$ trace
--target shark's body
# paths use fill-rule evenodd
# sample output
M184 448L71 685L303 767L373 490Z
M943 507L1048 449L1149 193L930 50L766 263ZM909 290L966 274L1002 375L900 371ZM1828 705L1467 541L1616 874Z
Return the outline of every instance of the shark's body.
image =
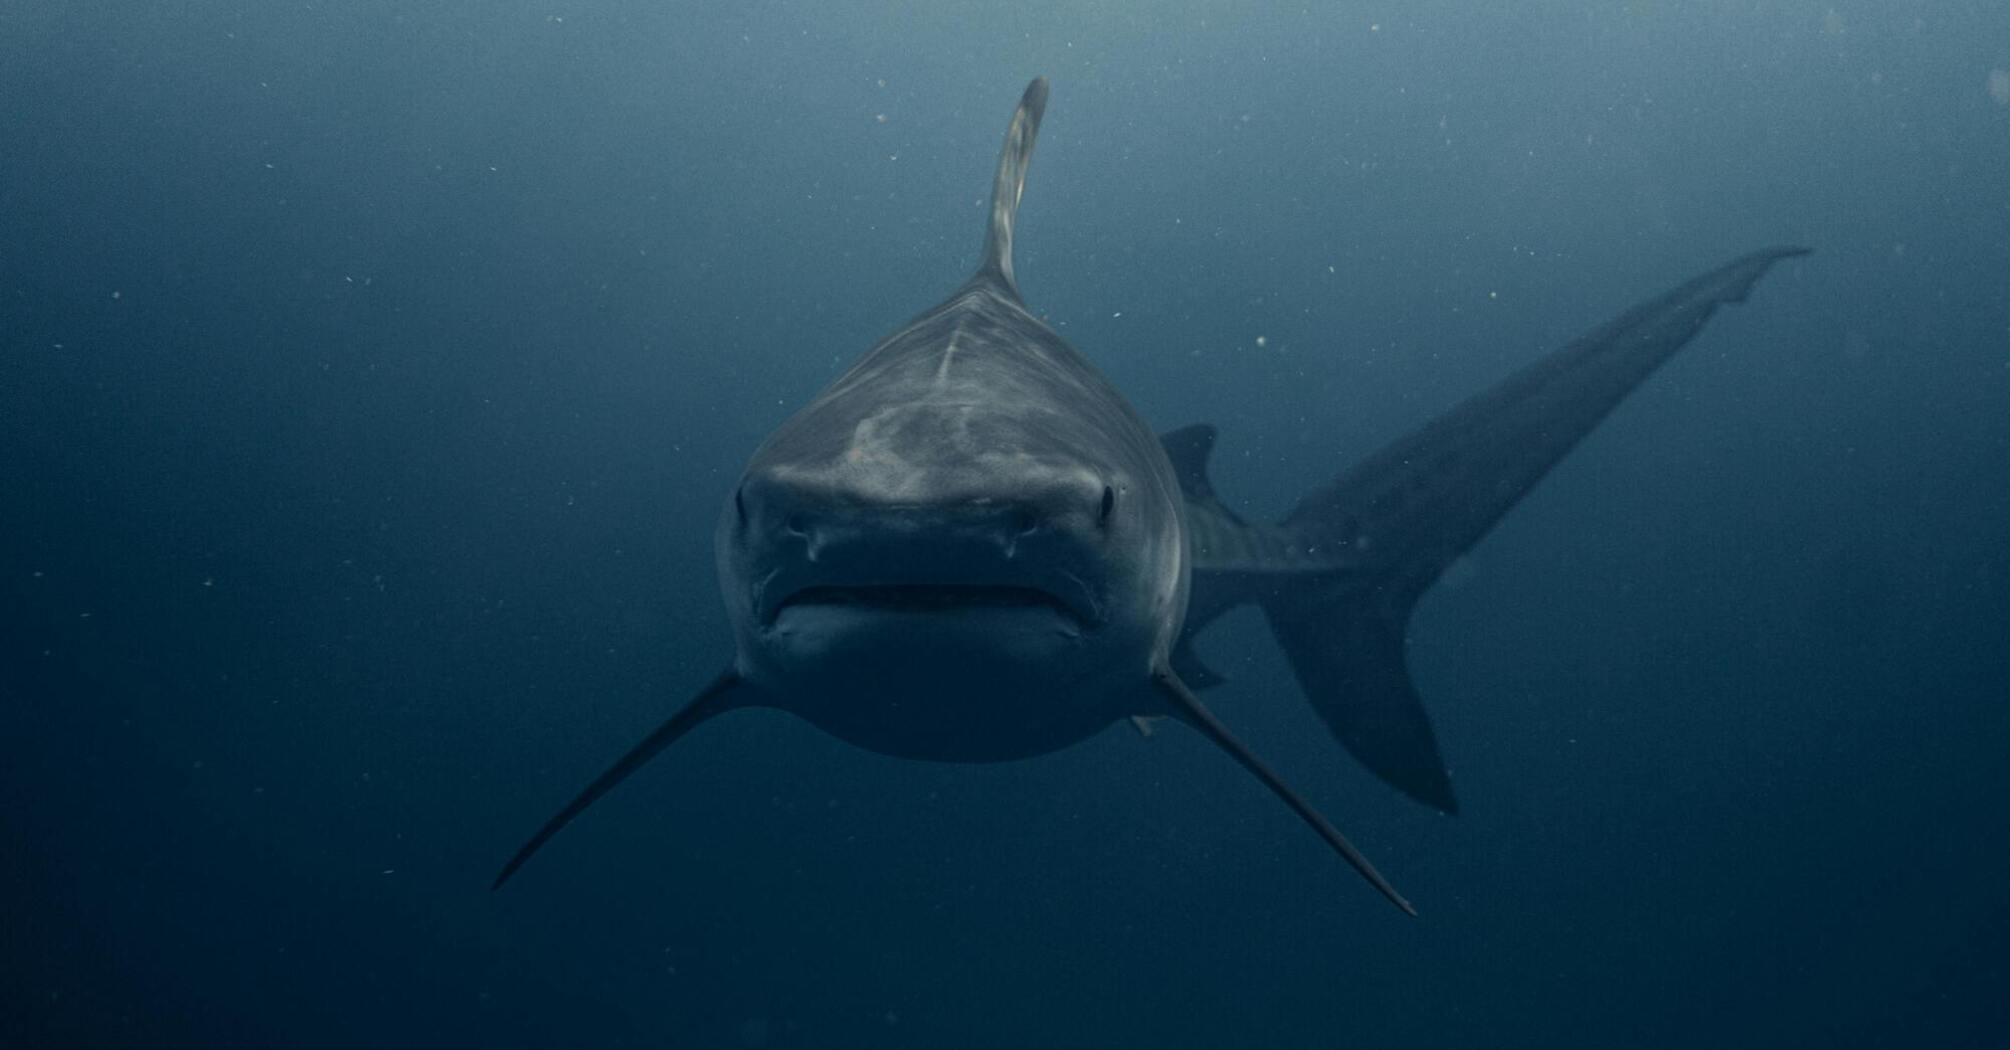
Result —
M1239 603L1263 606L1312 702L1347 748L1389 783L1442 810L1455 808L1434 737L1403 666L1402 633L1415 599L1629 391L1695 333L1719 303L1740 300L1771 263L1800 249L1754 253L1645 304L1499 384L1310 495L1278 526L1250 526L1216 500L1204 470L1214 431L1194 426L1158 438L1092 365L1022 305L1011 268L1013 225L1047 91L1036 79L1015 114L998 167L983 265L949 298L879 344L762 444L722 512L716 536L719 576L738 644L730 668L552 819L503 869L498 886L573 816L694 726L724 710L755 705L791 711L847 742L893 756L951 761L1005 761L1062 749L1127 718L1175 717L1206 734L1270 787L1393 903L1410 906L1331 825L1230 734L1191 691L1220 681L1194 658L1190 635Z

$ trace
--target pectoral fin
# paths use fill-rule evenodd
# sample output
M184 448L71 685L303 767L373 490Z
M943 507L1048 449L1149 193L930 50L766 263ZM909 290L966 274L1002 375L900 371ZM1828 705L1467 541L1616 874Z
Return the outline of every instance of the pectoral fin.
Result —
M1267 786L1288 805L1361 875L1390 901L1412 916L1417 914L1415 909L1333 825L1232 734L1170 670L1160 670L1153 675L1154 685L1168 705L1171 713L1203 733Z
M530 857L569 822L632 773L699 724L719 713L745 704L743 682L737 672L729 668L669 719L652 732L543 825L538 831L504 866L492 885L492 890L501 888Z

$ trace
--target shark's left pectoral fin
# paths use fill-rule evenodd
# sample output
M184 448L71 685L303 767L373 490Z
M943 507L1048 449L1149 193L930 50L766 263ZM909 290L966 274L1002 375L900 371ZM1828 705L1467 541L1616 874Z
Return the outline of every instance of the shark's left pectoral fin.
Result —
M745 683L736 671L729 668L669 719L652 732L543 825L504 866L492 885L492 890L501 888L536 851L580 813L671 744L701 723L724 711L748 704Z
M1409 915L1416 916L1416 910L1339 830L1238 739L1204 706L1196 695L1171 670L1160 670L1153 675L1154 686L1172 714L1201 732L1267 786L1288 805L1361 875L1390 901Z

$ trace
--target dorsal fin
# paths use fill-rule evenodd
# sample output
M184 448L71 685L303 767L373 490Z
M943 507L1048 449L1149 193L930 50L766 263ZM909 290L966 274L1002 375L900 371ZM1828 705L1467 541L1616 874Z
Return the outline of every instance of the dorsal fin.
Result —
M999 160L992 195L989 224L978 277L994 277L1016 296L1017 290L1012 258L1014 226L1029 164L1048 95L1048 80L1037 76L1026 89L1009 126Z

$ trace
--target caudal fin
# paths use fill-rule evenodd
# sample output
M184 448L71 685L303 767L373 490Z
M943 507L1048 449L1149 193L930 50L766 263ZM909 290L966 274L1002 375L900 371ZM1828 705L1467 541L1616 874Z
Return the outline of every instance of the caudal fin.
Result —
M1267 588L1261 603L1306 695L1345 748L1386 782L1426 804L1451 813L1457 805L1435 735L1405 666L1404 638L1414 604L1450 563L1471 547L1632 390L1693 337L1721 304L1741 302L1770 266L1808 249L1774 248L1744 256L1624 313L1390 445L1305 498L1277 530L1305 549L1345 550L1344 571L1305 574Z
M1404 639L1410 608L1382 608L1374 595L1341 590L1298 602L1265 602L1265 613L1303 691L1344 748L1380 779L1420 802L1446 813L1457 813L1457 802L1429 716L1410 680L1404 654Z

